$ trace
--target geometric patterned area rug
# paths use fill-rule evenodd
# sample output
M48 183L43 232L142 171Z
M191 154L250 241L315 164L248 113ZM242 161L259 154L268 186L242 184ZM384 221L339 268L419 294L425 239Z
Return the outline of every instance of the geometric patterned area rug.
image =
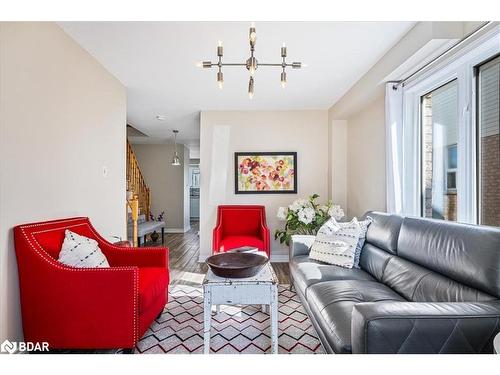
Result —
M193 353L203 353L203 299L202 288L183 285L171 286L169 301L161 316L154 322L137 345L134 353L170 353L188 354ZM268 314L262 312L260 306L231 306L221 305L220 313L216 314L214 308L212 316L211 345L210 353L221 354L259 354L270 353L271 340L270 335L270 320ZM278 285L279 295L279 353L298 353L305 354L324 353L315 331L295 292L289 290L288 285Z

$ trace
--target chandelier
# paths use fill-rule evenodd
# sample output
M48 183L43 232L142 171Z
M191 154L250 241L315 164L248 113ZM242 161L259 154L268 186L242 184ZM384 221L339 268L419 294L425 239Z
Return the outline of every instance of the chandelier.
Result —
M257 38L255 25L253 23L249 30L250 56L244 63L222 63L223 53L223 48L221 40L218 43L217 52L218 62L204 61L198 66L205 68L210 68L215 67L218 69L217 76L217 82L220 89L223 89L223 81L224 83L222 68L227 66L228 67L241 66L246 67L250 74L248 88L248 94L250 99L253 98L255 82L254 78L257 67L280 67L282 70L280 77L281 81L281 86L284 88L287 82L287 77L286 68L290 67L293 69L299 69L304 65L300 62L286 63L287 52L287 48L283 42L281 49L281 55L282 61L279 63L260 63L254 56L256 42Z

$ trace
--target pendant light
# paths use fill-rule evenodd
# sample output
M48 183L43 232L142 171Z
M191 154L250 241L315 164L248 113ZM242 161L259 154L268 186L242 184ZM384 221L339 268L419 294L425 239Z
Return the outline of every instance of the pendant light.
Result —
M179 131L177 130L173 130L174 136L174 155L172 161L172 165L175 166L180 166L181 164L180 159L178 155L177 148L177 143L176 141L177 135Z

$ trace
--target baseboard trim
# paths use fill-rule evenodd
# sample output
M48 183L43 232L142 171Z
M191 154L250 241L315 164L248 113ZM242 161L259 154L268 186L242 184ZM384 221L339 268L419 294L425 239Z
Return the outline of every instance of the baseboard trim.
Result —
M285 263L289 261L289 257L288 253L283 253L281 254L271 254L271 262L277 262L277 263L281 262L285 262Z
M185 233L189 231L191 229L189 228L165 228L165 233Z

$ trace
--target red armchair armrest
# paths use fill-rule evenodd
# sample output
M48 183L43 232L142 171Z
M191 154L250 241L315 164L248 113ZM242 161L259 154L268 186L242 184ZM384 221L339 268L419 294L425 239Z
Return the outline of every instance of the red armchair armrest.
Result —
M169 264L168 259L169 249L165 247L144 247L140 248L126 247L122 247L103 242L100 246L108 261L112 267L132 266L143 267L164 267L168 268Z
M222 239L222 223L219 223L213 230L213 245L214 249L211 250L214 250L215 252L219 252L220 244L220 243Z
M268 254L269 256L270 242L270 231L266 224L265 223L261 223L261 234L264 244L265 249L264 249Z

